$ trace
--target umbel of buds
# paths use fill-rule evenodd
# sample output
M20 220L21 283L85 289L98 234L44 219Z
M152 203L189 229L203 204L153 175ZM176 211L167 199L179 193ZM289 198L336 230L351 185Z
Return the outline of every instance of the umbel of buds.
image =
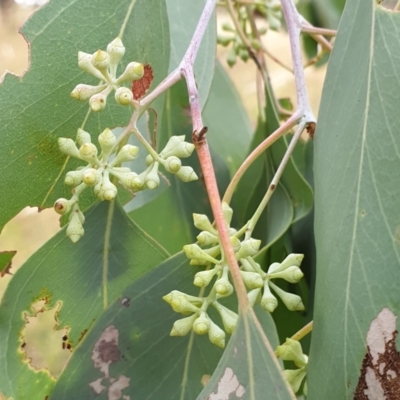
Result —
M218 233L207 216L200 214L193 214L194 226L201 231L197 238L199 242L183 246L183 251L190 260L190 265L202 266L206 268L195 274L194 285L202 288L211 287L206 297L195 299L202 302L197 312L193 310L198 317L189 317L175 323L170 335L179 336L188 333L191 329L199 335L208 333L211 342L220 346L225 342L225 334L223 330L213 322L207 312L207 308L211 305L217 310L220 315L225 332L231 334L236 326L238 315L218 302L222 298L229 297L235 291L231 281L229 269L225 259L221 254L221 246ZM261 302L261 307L269 312L273 312L278 304L278 298L271 292L271 288L290 311L304 310L304 306L300 297L294 294L286 292L272 282L273 279L283 279L291 283L296 283L304 276L299 267L303 258L302 254L290 254L280 263L273 263L266 273L253 258L259 251L261 241L249 237L239 240L241 234L233 228L229 228L230 238L233 249L240 266L240 273L244 283L248 290L249 303L254 306L257 302ZM228 204L222 203L222 209L225 221L229 227L232 219L233 211ZM170 147L179 145L178 139L174 139L160 154L168 154ZM163 298L172 305L173 310L177 311L168 299L171 293ZM180 328L182 324L187 324L185 329Z
M149 155L146 161L148 165L147 169L139 174L126 167L121 167L120 164L132 161L136 158L139 148L129 144L117 148L117 138L110 129L106 128L98 137L98 141L101 151L93 144L89 133L80 128L77 133L76 142L69 138L58 138L59 150L67 155L84 161L86 165L67 173L65 179L65 184L72 187L73 197L69 200L63 198L57 200L54 205L55 211L61 215L70 213L67 234L73 242L78 241L84 234L83 224L84 218L79 206L79 195L88 187L93 187L94 193L100 201L110 201L115 199L117 195L117 181L132 193L147 189L153 190L159 186L160 180L158 169L160 164L164 165L166 170L178 176L182 181L187 182L197 179L197 175L191 167L182 166L180 158L187 157L191 154L194 148L192 144L185 142L183 136L172 136L162 152L166 156L154 155ZM185 168L185 173L179 173Z
M121 86L123 83L141 79L144 73L144 65L137 62L130 62L126 67L123 73L117 77L117 67L125 53L125 48L120 38L116 37L107 47L106 51L99 50L92 54L81 52L78 53L78 64L81 69L100 80L99 84L94 86L85 84L78 84L71 93L71 97L79 101L88 101L91 109L96 112L103 110L105 108L108 95L115 90L115 99L118 104L123 105L127 105L132 104L133 96L132 91L126 87Z

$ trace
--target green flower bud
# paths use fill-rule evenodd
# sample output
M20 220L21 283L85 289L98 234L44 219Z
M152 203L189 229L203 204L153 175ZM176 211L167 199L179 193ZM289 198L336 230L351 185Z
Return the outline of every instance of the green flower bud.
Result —
M182 336L180 337L187 335L191 330L194 322L197 317L197 314L194 314L190 316L182 319L180 319L174 322L173 327L170 333L170 336Z
M214 301L212 304L216 309L220 315L222 320L225 331L229 334L232 334L237 324L238 318L238 314L217 302L218 301Z
M111 182L108 180L104 181L103 179L102 189L101 190L102 198L105 200L109 201L114 200L117 194L117 189L115 185Z
M286 379L290 385L294 393L298 392L302 382L306 375L306 369L304 368L299 368L301 369L291 370L284 370L283 372L285 376Z
M190 182L198 179L198 177L192 167L188 166L182 166L175 174L181 181L186 182Z
M229 226L231 222L233 214L233 210L226 202L222 202L222 204L221 204L224 217L225 221L227 224Z
M86 101L94 95L100 92L106 88L107 86L106 84L94 86L83 84L78 84L73 90L70 94L70 96L76 100L81 101Z
M261 307L267 311L271 313L275 310L278 304L278 300L276 298L271 292L269 288L269 286L270 282L266 281L264 285L264 291L261 300Z
M261 244L261 240L258 240L251 238L250 239L244 240L241 244L240 250L236 253L236 258L239 259L246 258L246 257L255 255L258 251Z
M67 227L66 233L73 243L75 243L83 236L84 232L84 230L80 219L78 213L74 212L75 210L72 211L69 223Z
M236 30L231 24L227 23L223 23L222 25L222 29L225 31L232 32L236 32Z
M189 295L184 293L177 290L173 290L173 291L163 297L163 300L170 304L173 299L178 298L184 297L185 299L195 305L200 306L202 305L203 301L203 299L199 297Z
M101 111L105 108L106 104L107 96L102 92L92 96L89 100L89 105L91 109L93 112L97 112Z
M232 245L235 252L237 252L239 251L241 247L241 243L239 239L237 237L233 236L229 238L231 239L230 240Z
M302 347L299 341L288 338L282 345L278 346L275 352L275 355L285 361L293 361L297 367L301 368L307 365L308 360L307 356L303 354Z
M299 267L293 266L291 266L283 271L270 274L270 278L273 279L277 278L281 278L291 283L295 283L299 282L304 275Z
M69 212L71 208L71 201L64 198L61 198L57 200L54 205L54 209L57 213L61 215L65 214Z
M217 38L217 43L225 47L229 45L229 43L233 40L231 39L233 38L229 37L218 35Z
M130 62L126 67L125 71L116 79L115 84L119 85L124 82L138 80L142 78L144 74L144 65L137 62Z
M134 177L133 177L131 181L131 189L135 192L142 190L145 188L143 176L138 175Z
M178 145L184 141L185 137L186 136L182 135L180 136L172 136L168 141L166 145L162 151L160 152L160 156L166 158L165 155L166 154L168 153Z
M211 321L207 314L203 312L194 322L193 327L194 332L199 335L204 335L209 332L209 330L211 325Z
M261 288L257 288L259 289L255 289L248 292L247 295L250 303L252 307L255 305L258 299L261 292Z
M280 272L292 266L300 267L302 261L305 255L301 254L290 254L281 262L283 263L274 263L269 267L268 272L269 274Z
M98 140L100 145L103 151L105 158L109 158L108 157L111 153L114 147L117 140L115 135L114 135L110 129L107 128L99 135Z
M224 331L216 324L210 319L210 326L208 332L210 342L222 348L226 347L225 346L225 339L226 335Z
M82 182L83 175L85 170L83 168L82 170L74 171L70 171L66 174L65 178L64 183L69 186L74 186L74 187L78 185Z
M167 171L171 173L176 173L180 170L182 165L181 160L177 157L173 156L169 156L165 161L164 166Z
M112 167L118 164L125 162L131 161L135 159L139 151L139 148L135 146L128 144L122 147L116 156L110 163L110 167Z
M117 170L115 169L117 168L112 168L111 170L110 168L110 173L118 178L122 185L129 189L133 188L131 187L136 183L135 178L138 176L137 173L133 172L128 168L125 169L128 171L121 172Z
M226 297L232 294L233 292L233 287L228 278L228 267L224 267L222 277L215 281L214 288L218 295L222 297Z
M251 264L250 263L250 262L245 259L241 259L240 262L242 266L244 271L253 272L255 272L255 270Z
M270 281L269 280L269 284L271 287L280 298L287 308L291 311L301 311L305 309L304 304L303 304L300 296L290 293L284 291Z
M228 230L229 234L229 236L233 236L236 235L237 231L236 229L230 227Z
M79 151L75 143L72 139L68 138L59 138L58 141L58 145L61 152L67 155L72 156L77 158L81 158Z
M215 235L211 233L206 231L202 231L197 237L197 239L200 245L204 246L213 244L218 243L218 237Z
M113 70L112 75L115 76L115 73L117 65L118 65L125 53L125 48L120 38L118 37L108 44L107 49L107 53L109 54L110 58L110 70Z
M151 154L148 154L145 159L145 162L147 166L149 166L155 161L156 161Z
M262 288L264 285L264 281L260 274L256 273L257 272L240 271L243 280L248 289L253 290L251 289Z
M91 143L91 135L87 132L80 128L78 128L77 133L76 140L79 145L82 145L86 143Z
M123 105L123 106L132 104L133 96L133 94L131 90L125 87L120 87L116 90L115 95L115 99L118 104Z
M192 244L188 245L184 245L183 250L186 255L189 259L195 259L207 261L216 264L220 263L219 262L218 260L208 254L196 244Z
M90 143L85 143L80 147L79 152L79 154L80 158L86 161L91 164L99 164L99 161L97 157L98 152L97 148L94 144Z
M208 264L209 264L209 262L205 260L195 259L191 259L189 264L193 266L204 266Z
M198 313L199 309L185 298L185 296L176 297L171 300L170 304L172 308L175 312L178 312L183 314L194 313Z
M212 225L209 219L206 215L202 214L198 214L194 213L193 216L194 226L199 229L203 231L206 231L214 235L218 235L216 230Z
M267 15L267 19L269 27L272 30L279 31L281 26L281 22L279 18L278 18L274 15L272 13L268 13Z
M206 287L211 281L213 277L217 272L217 269L214 268L210 270L201 271L197 273L196 274L194 280L194 285L200 287Z
M98 50L92 55L91 62L94 67L98 70L106 77L105 73L110 64L110 57L108 53L104 51L100 50Z
M152 190L158 187L160 183L160 179L158 173L158 168L159 164L158 162L154 162L151 168L150 172L147 173L144 182L148 189Z
M189 157L192 153L195 147L192 143L190 143L182 141L182 142L177 143L171 150L167 151L163 150L162 153L162 157L165 158L172 156L175 156L179 158L185 158Z
M233 67L236 63L236 53L234 47L235 46L232 46L229 51L226 58L226 61L229 67Z
M93 168L89 168L85 170L85 171L82 179L85 184L89 186L93 186L99 182L101 178L101 172Z
M101 72L96 69L93 65L91 59L92 61L92 55L84 52L79 51L78 54L78 65L80 69L84 71L101 80L104 80L104 77Z

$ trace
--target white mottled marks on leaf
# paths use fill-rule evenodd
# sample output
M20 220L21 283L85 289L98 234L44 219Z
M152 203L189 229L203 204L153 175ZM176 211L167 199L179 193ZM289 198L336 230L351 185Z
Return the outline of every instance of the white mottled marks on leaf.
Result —
M386 400L383 389L372 368L367 368L365 379L368 388L364 390L364 394L368 397L368 400Z
M237 377L234 373L232 369L228 367L225 371L218 383L217 392L213 393L209 396L207 400L225 400L234 399L229 395L234 394L237 399L242 399L245 393L245 389L240 383Z
M367 336L367 345L369 346L369 350L372 357L373 364L377 363L380 355L385 353L386 346L389 341L393 339L395 334L396 328L396 317L388 308L384 308L372 322L369 330Z

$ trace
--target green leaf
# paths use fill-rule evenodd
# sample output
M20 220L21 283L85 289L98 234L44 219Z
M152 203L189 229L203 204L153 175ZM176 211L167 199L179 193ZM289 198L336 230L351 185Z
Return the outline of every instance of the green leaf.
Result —
M203 113L203 122L210 129L207 138L211 147L223 160L228 167L231 175L237 170L247 155L247 151L251 143L251 136L252 134L250 121L232 81L224 69L219 61L216 64L214 77L211 89L207 103Z
M39 371L33 367L44 354L39 353L31 363L24 358L34 339L27 335L27 318L44 314L39 310L56 312L48 327L38 324L39 330L36 335L49 354L62 349L62 339L67 329L68 335L68 343L74 350L102 311L104 304L109 304L131 283L164 260L168 254L156 242L127 218L121 208L114 203L103 202L97 205L87 213L85 224L85 234L77 244L73 244L63 230L48 242L19 269L8 286L0 306L0 386L4 396L19 399L43 400L50 392L55 380L42 367ZM55 377L59 374L61 360L56 358L52 361L56 364L50 369ZM57 356L68 359L69 349ZM58 334L53 343L48 339ZM39 300L45 303L39 305Z
M398 72L398 61L400 57L400 14L383 9L372 0L348 0L330 61L324 90L315 142L315 229L317 256L317 272L314 323L309 366L309 399L335 400L353 398L361 373L363 360L367 353L367 334L373 321L384 308L399 316L400 215L399 211L400 157L399 115L396 100L400 92L400 78ZM377 352L383 363L387 355L381 350ZM388 381L388 376L383 373L378 382ZM365 383L365 373L359 381Z
M8 74L0 86L0 107L2 114L2 123L0 127L3 154L0 160L0 185L7 190L7 195L0 198L0 228L25 206L50 207L58 197L70 198L70 190L65 188L63 182L65 173L80 164L74 161L66 161L66 157L58 151L57 137L75 137L77 128L82 127L89 105L71 99L69 94L78 83L97 84L96 79L78 69L77 51L93 52L103 48L119 34L123 21L127 17L123 39L127 49L119 72L132 60L151 64L155 77L152 88L165 77L168 69L169 51L168 24L164 0L122 0L112 6L108 0L53 0L34 14L21 31L30 43L30 70L21 78ZM106 109L100 113L90 113L84 129L96 137L103 129L126 125L130 115L130 109L117 106L111 93ZM86 208L94 201L94 197L87 195L82 204Z
M0 277L4 276L10 269L12 264L12 260L14 256L16 253L16 251L4 251L0 252Z
M194 270L184 255L180 253L162 264L131 285L119 298L97 321L73 356L57 384L50 398L60 400L75 398L80 399L95 399L99 398L90 384L103 377L101 383L105 387L100 398L107 398L108 389L111 383L110 378L120 379L125 375L129 380L127 387L121 393L132 398L153 400L166 399L194 399L202 389L202 382L212 374L222 354L222 350L210 343L207 336L200 336L189 333L186 337L169 337L173 322L183 317L173 312L169 305L161 299L173 289L198 296L199 289L192 285ZM117 333L118 337L114 345L108 342L117 355L111 362L109 369L110 377L106 378L99 368L94 365L93 358L94 347L107 328ZM108 349L104 348L104 358Z
M170 29L171 45L171 51L169 67L169 73L177 68L185 53L189 45L205 4L207 0L200 0L193 2L188 6L187 0L169 0L166 2ZM213 79L216 51L216 19L214 13L206 30L199 49L194 66L194 71L199 92L200 102L203 108L207 100L210 89Z
M240 315L237 326L220 362L210 381L196 400L237 398L243 400L255 400L267 398L276 400L291 399L296 399L283 377L278 364L272 352L278 344L274 323L270 315L264 311L260 310L268 318L263 318L269 322L262 324L273 347L267 347L254 321L247 315Z

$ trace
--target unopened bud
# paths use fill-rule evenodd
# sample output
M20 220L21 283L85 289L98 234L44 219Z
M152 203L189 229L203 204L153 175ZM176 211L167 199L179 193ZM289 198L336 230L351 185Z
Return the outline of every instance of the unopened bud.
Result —
M225 346L225 339L226 335L224 331L216 324L210 319L210 327L208 331L209 338L210 342L218 346L219 347L224 348Z
M80 128L78 128L76 139L77 143L80 145L82 145L86 143L91 143L91 135L87 132Z
M217 243L218 243L218 237L215 235L207 231L202 231L197 237L197 239L200 245L204 246L211 245Z
M211 325L211 321L207 314L203 313L194 321L193 328L194 332L199 335L203 335L207 333L208 333L209 330Z
M184 336L188 334L191 330L194 322L197 317L197 314L194 314L190 316L182 319L180 319L174 322L173 327L170 333L170 336Z
M57 200L54 205L54 209L57 213L61 215L65 214L69 212L71 208L71 201L68 200L64 198L61 198Z
M183 250L186 255L189 259L197 259L207 261L216 264L220 263L219 262L218 260L208 254L197 245L195 244L192 244L188 245L184 245Z
M74 187L80 184L82 181L84 170L79 170L77 171L69 171L66 175L64 181L65 184L69 186L74 186Z
M257 289L255 289L248 292L247 295L250 303L252 307L256 304L257 301L261 292L261 289L259 288Z
M217 231L215 230L207 216L203 214L198 214L194 213L193 216L194 226L199 229L203 231L206 231L215 235L217 235Z
M271 292L269 288L269 283L267 280L264 285L264 291L261 300L261 307L267 311L271 313L275 310L278 304L278 300L276 298Z
M178 312L183 314L194 313L198 313L199 309L194 305L187 300L184 296L179 296L181 297L175 297L171 300L170 304L172 308L175 312Z
M107 96L103 93L99 93L92 96L89 101L89 105L92 111L97 112L101 111L105 108L106 104Z
M108 44L107 49L107 53L109 54L110 58L110 70L112 66L113 67L115 68L121 60L125 53L125 48L120 38L118 37Z
M104 80L104 77L101 72L96 69L93 65L91 59L92 61L92 56L91 54L79 51L78 54L78 66L84 71L88 73L101 80Z
M180 170L182 165L181 160L177 157L173 156L169 156L165 161L164 166L167 171L171 173L176 173Z
M80 147L79 152L80 158L86 161L91 164L98 164L99 162L97 158L98 151L96 146L94 144L90 143L85 143Z
M224 306L219 303L217 302L219 301L214 301L212 304L216 309L220 315L224 326L225 331L229 334L232 334L237 324L238 318L238 314Z
M100 50L97 50L92 56L92 60L91 58L92 65L104 75L106 71L110 64L110 57L108 53L104 51Z
M228 278L228 274L229 270L228 267L224 266L223 273L221 277L215 282L214 287L215 291L222 297L226 297L232 294L233 292L233 287Z
M166 145L162 151L160 152L160 156L165 157L171 150L184 141L185 137L186 136L183 135L179 136L172 136L168 141Z
M175 174L181 181L186 182L190 182L198 179L198 177L192 167L188 166L182 166Z
M305 255L301 254L290 254L281 262L283 263L275 263L271 264L268 270L269 275L270 274L280 272L292 266L300 267L302 261Z
M261 274L255 273L257 272L240 271L243 280L248 289L253 290L251 289L262 288L264 284L264 281L260 275Z
M114 147L117 140L115 135L114 135L110 129L107 128L99 135L98 140L106 159L110 155Z
M271 279L280 278L286 280L286 281L291 283L295 283L299 282L304 275L299 267L293 266L291 266L283 271L270 274Z
M283 372L284 374L286 379L290 385L294 393L297 393L300 387L302 382L306 375L306 368L299 368L301 369L291 370L284 370Z
M158 168L159 164L158 162L154 162L151 168L150 172L147 173L144 182L148 189L152 190L158 187L160 183L160 178L158 174Z
M284 291L270 281L269 280L269 284L271 287L280 298L287 308L291 311L302 311L305 309L304 305L300 296L290 293Z
M124 82L138 80L142 78L144 74L144 65L137 62L130 62L126 67L125 71L119 76L115 82L118 86L119 85Z
M258 240L251 238L250 239L244 240L241 244L240 250L236 253L236 258L239 259L246 258L246 257L255 255L258 251L261 244L261 240Z
M79 152L79 151L75 143L72 139L68 138L59 138L58 141L58 145L61 152L67 155L72 156L77 158L81 158Z
M118 164L125 162L131 161L135 159L139 151L139 148L135 146L128 144L122 147L116 156L110 163L110 167L112 167Z
M133 94L131 90L125 87L120 87L116 90L115 95L115 99L117 103L124 106L126 105L130 105L132 102L133 98Z
M175 156L179 158L185 158L189 157L192 153L195 147L192 143L190 143L182 141L178 143L172 148L168 151L163 150L161 155L165 158L166 157Z
M292 338L287 338L285 342L282 345L278 346L275 352L276 356L280 358L285 361L293 361L297 367L301 368L307 365L308 358L303 354L301 345L299 341L291 339Z
M233 210L232 209L226 202L222 202L222 209L225 221L227 224L229 226L231 222L233 214Z
M93 186L98 183L101 178L101 173L97 170L93 168L89 168L85 170L85 171L82 179L85 184L89 186Z
M94 95L100 92L105 89L107 85L106 84L94 86L83 84L78 84L73 90L70 94L70 96L76 100L81 101L85 101L92 97Z
M214 275L215 275L217 271L214 267L213 269L199 272L195 275L194 281L194 285L200 287L206 287L211 281Z
M73 211L71 214L71 217L69 223L67 227L66 233L73 243L76 243L83 235L84 234L84 230L80 219L78 214Z

